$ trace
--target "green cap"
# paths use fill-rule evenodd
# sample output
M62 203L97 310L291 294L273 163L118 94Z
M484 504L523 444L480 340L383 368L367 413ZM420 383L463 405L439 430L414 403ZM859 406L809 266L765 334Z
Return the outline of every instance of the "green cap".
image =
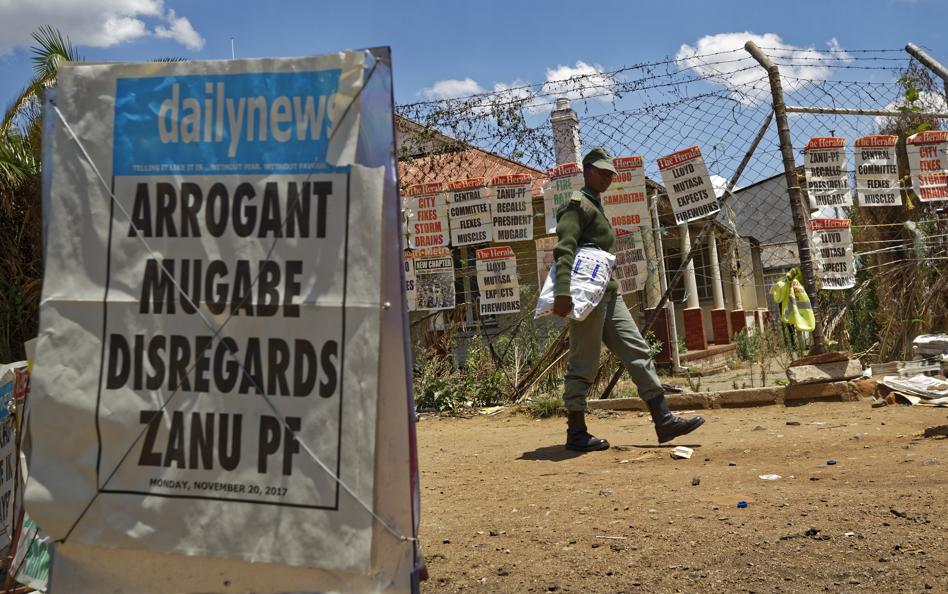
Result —
M613 157L604 147L597 147L592 149L583 157L582 162L583 166L591 165L597 168L615 173L617 172L613 164Z

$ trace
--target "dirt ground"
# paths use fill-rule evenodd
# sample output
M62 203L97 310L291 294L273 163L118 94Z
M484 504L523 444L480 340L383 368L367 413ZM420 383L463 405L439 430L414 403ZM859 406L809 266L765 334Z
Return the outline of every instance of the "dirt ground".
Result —
M635 411L588 419L592 432L614 444L611 450L575 456L563 449L565 419L537 420L511 413L467 419L424 417L419 424L422 502L421 542L430 577L422 592L573 592L577 593L672 592L948 592L948 439L922 439L923 428L948 422L947 409L890 406L873 410L868 402L703 411L708 423L696 432L667 446L658 446L648 417ZM674 445L695 447L691 460L673 460L669 454ZM765 473L782 475L778 481L760 480Z

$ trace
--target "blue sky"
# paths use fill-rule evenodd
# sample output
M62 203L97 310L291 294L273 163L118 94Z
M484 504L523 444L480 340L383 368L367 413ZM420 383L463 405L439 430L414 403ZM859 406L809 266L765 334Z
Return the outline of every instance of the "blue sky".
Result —
M519 81L542 83L550 73L570 73L585 67L608 69L676 54L684 43L696 47L700 38L727 33L773 34L791 46L826 49L833 38L842 49L898 48L913 40L948 64L948 3L943 0L829 0L784 3L726 0L721 1L597 2L594 9L581 8L585 3L496 1L302 2L131 0L0 0L0 95L5 105L31 75L29 32L44 24L53 25L72 38L87 61L131 61L173 56L195 59L229 59L232 35L236 40L238 57L286 56L324 53L342 49L386 45L393 47L396 102L403 103L430 97L513 84ZM738 38L711 38L709 48Z

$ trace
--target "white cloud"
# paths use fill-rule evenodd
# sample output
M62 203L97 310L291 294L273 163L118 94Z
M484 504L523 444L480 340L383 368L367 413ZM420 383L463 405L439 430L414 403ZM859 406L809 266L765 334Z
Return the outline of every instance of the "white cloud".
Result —
M884 106L883 109L896 111L906 107L912 107L917 111L933 113L944 113L948 112L948 104L943 94L938 92L920 91L918 98L915 102L910 103L903 97ZM886 116L876 116L874 119L876 126L880 128L885 127L889 122L890 118Z
M194 29L187 17L178 17L172 9L165 9L163 0L0 0L0 54L19 47L29 47L33 45L32 33L42 26L51 25L78 46L108 47L137 40L152 35L173 40L191 49L198 49L203 46L204 40Z
M812 48L803 48L786 43L775 33L756 34L749 32L708 35L697 40L694 45L683 44L676 55L686 68L690 68L699 74L729 88L733 97L744 104L753 105L759 104L771 96L765 71L750 58L740 60L741 55L729 54L699 58L695 56L741 49L748 40L755 41L780 67L784 90L790 93L814 82L820 82L828 79L833 71L827 64L828 58L844 62L852 61L852 56L843 50L835 37L826 44L833 53L819 52Z
M468 77L462 80L456 79L448 79L437 81L433 86L426 88L421 91L422 95L429 99L435 100L444 99L454 99L471 95L484 93L485 91L476 81Z
M204 44L204 40L195 30L189 21L186 17L178 17L173 9L169 9L165 18L171 27L158 26L155 30L156 35L161 38L169 38L177 41L188 48L195 50L201 49Z
M601 66L588 64L582 61L577 61L575 67L559 65L555 68L547 68L546 81L541 88L541 93L558 97L566 97L573 101L582 99L595 98L605 102L613 101L614 96L613 89L614 81L604 70Z

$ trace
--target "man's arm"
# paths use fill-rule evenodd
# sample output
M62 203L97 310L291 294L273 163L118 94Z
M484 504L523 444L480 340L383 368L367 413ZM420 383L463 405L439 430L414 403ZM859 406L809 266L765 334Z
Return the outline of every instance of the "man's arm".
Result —
M579 203L570 201L559 214L556 230L559 241L554 247L553 253L556 264L554 313L562 317L568 315L572 309L572 304L570 293L571 270L573 266L576 251L581 237L583 225L583 213Z

